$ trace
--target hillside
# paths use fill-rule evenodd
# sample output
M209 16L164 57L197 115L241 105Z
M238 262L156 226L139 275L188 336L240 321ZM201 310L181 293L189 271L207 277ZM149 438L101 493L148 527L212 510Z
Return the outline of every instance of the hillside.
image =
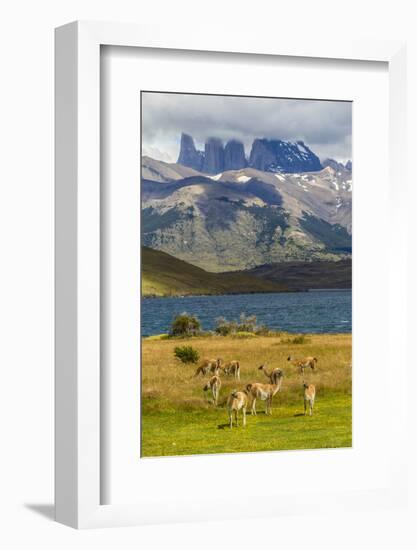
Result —
M311 262L307 263L299 262L290 262L260 266L244 273L253 275L269 281L285 285L290 290L327 289L350 289L352 285L352 263L350 259L333 262Z
M162 252L142 246L142 296L151 296L208 295L265 292L277 292L286 291L285 286L271 281L260 279L255 276L242 273L229 273L225 274L211 273Z
M162 183L176 181L188 177L199 175L199 172L189 167L178 164L154 160L150 157L146 156L142 156L142 178Z
M254 268L259 265L293 261L334 261L351 255L351 216L352 188L351 173L348 169L328 166L317 172L287 174L262 171L248 167L238 170L231 170L212 175L196 173L182 178L178 171L193 169L152 161L153 179L147 179L151 162L148 157L143 165L142 180L142 241L143 245L169 254L210 272L241 271ZM167 180L175 168L176 179Z

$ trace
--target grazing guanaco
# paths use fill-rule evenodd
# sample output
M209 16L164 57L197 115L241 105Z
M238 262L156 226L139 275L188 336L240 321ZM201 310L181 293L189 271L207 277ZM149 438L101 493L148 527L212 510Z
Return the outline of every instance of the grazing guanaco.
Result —
M238 412L242 410L242 418L243 426L246 427L246 412L248 404L248 391L239 391L235 390L231 392L228 398L227 405L229 420L229 425L231 429L233 425L233 413L235 417L236 428L238 425Z
M287 360L292 362L296 367L300 369L301 374L304 374L304 370L307 368L312 368L310 369L315 370L317 362L318 362L317 358L309 356L301 359L297 359L291 356L289 356Z
M248 392L252 399L251 406L251 411L252 415L256 415L256 400L258 399L266 401L266 408L265 413L271 415L272 415L272 400L276 393L280 391L282 383L283 374L282 371L277 375L277 384L266 384L258 383L248 384L246 388Z
M214 404L217 406L221 385L221 380L219 376L215 375L210 378L210 379L205 385L203 389L204 391L211 390L212 395Z
M283 374L281 369L277 368L273 369L272 371L268 372L266 364L262 364L258 369L258 370L262 370L271 383L269 384L277 384L277 383L279 379L282 375Z
M233 378L240 380L240 365L239 361L235 360L232 360L227 363L223 366L223 370L226 375L231 375L235 377Z
M304 415L306 415L307 409L307 403L309 406L309 415L312 417L316 391L315 393L315 386L312 384L303 383L304 393Z
M220 358L216 358L218 359L213 363L213 360L211 363L209 368L209 372L215 375L218 375L222 367L221 366L222 361Z
M220 359L204 359L200 366L197 369L194 376L199 376L197 375L202 374L204 376L209 372L214 372L219 369L220 369ZM214 368L215 369L211 370L213 366Z

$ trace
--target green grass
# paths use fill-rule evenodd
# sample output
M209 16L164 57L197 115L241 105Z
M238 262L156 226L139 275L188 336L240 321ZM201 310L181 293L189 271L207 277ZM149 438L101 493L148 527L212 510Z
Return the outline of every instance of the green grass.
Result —
M285 450L328 448L350 447L352 443L351 420L351 397L341 392L328 392L327 394L317 395L316 409L312 417L304 416L302 400L292 405L280 405L280 395L274 397L273 416L265 416L264 411L264 403L257 403L258 416L247 415L247 427L243 428L239 416L239 427L230 430L226 408L182 411L172 409L162 412L144 414L142 428L143 456L159 456Z
M175 340L142 339L142 457L159 456L303 449L350 447L352 443L351 350L351 334L309 335L302 344L294 345L285 333L279 336L238 339L230 337L193 338L189 340L202 357L219 357L225 360L238 359L241 366L241 380L237 381L221 373L222 384L218 408L213 405L209 392L203 393L203 387L208 378L194 377L197 365L183 364L174 357ZM268 382L267 378L257 367L266 362L269 368L280 367L284 372L282 390L273 398L273 416L264 415L265 402L257 401L258 416L247 415L247 426L243 429L239 415L239 427L229 430L226 400L233 389L242 389L250 382ZM304 417L302 380L316 385L316 403L313 417ZM317 368L302 375L286 358L290 355L298 357L313 356L318 358Z

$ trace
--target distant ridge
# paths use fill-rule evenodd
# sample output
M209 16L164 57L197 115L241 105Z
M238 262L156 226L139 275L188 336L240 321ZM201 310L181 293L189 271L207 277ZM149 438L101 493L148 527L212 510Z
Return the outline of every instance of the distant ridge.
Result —
M243 273L229 273L223 274L211 273L176 258L166 253L142 246L142 296L146 297L157 296L213 295L249 293L278 292L287 291L286 287L278 283L268 281Z
M284 262L260 266L245 272L247 274L251 274L266 280L284 285L294 291L317 290L329 290L352 289L352 262L350 258L338 261L302 262Z

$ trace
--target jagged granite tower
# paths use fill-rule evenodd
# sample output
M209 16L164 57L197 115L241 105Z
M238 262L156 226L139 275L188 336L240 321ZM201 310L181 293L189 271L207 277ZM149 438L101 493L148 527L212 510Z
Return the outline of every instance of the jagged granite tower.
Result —
M259 138L254 140L248 162L246 158L243 143L234 139L228 141L225 147L219 138L211 137L206 140L204 152L196 149L192 136L182 133L181 138L180 154L177 162L183 165L208 174L216 174L228 170L238 170L249 166L262 171L291 173L323 170L323 166L318 156L313 153L302 141L291 142L278 139L271 139ZM352 164L348 163L346 169L350 170Z
M190 167L200 172L203 168L204 154L196 149L193 138L189 134L181 133L181 140L180 151L177 163L181 164L185 166Z
M227 142L224 151L224 170L236 170L241 169L246 167L247 165L243 143L237 140L231 140Z
M205 144L204 160L203 167L203 172L215 174L224 170L224 149L222 141L220 139L212 137L207 140Z

